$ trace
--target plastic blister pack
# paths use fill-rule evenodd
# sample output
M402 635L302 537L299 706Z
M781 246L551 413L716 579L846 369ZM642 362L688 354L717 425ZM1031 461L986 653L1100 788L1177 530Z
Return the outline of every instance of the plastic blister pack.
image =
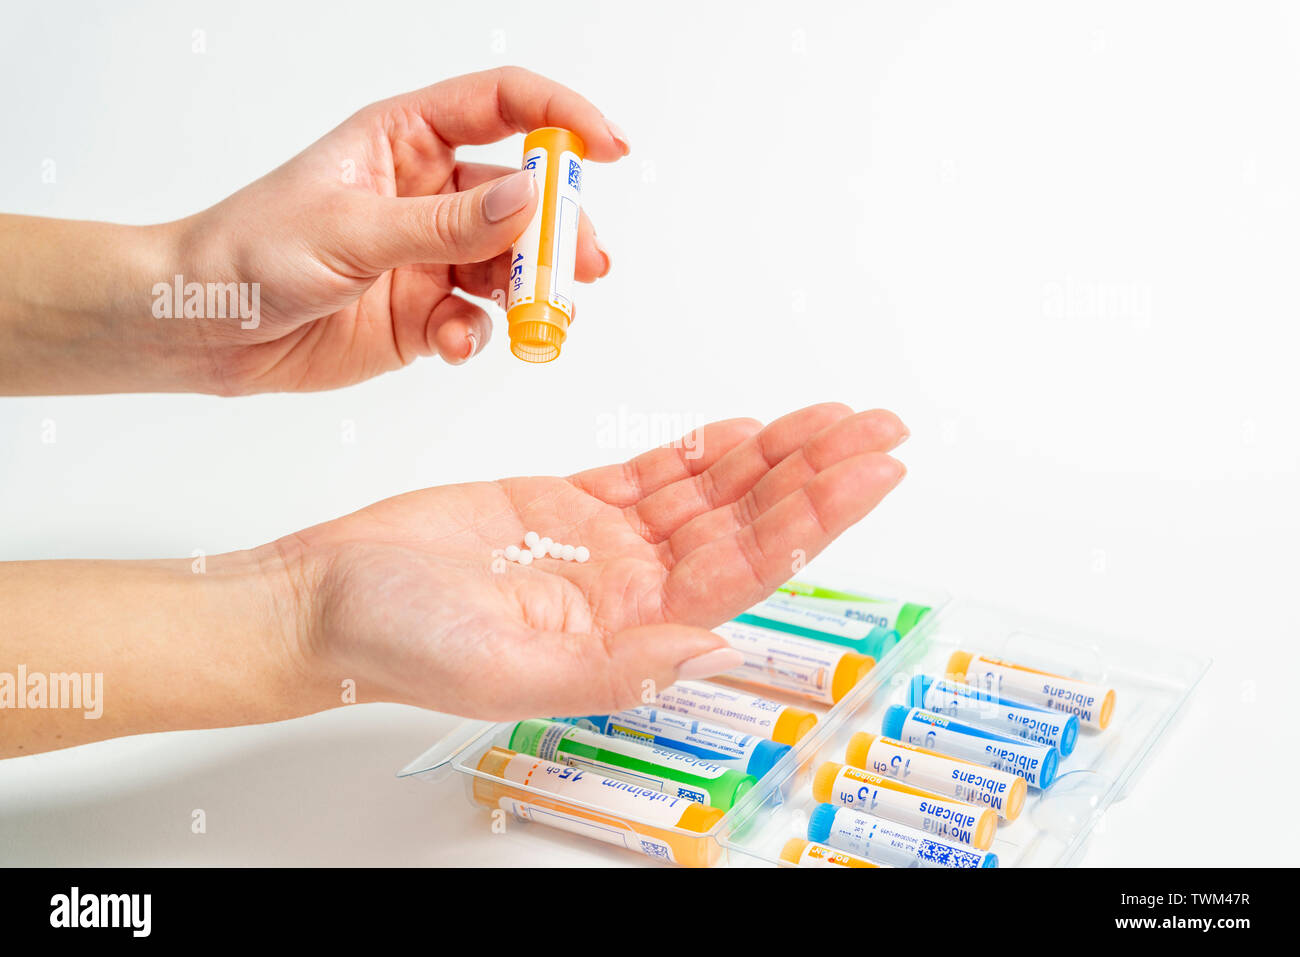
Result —
M1000 866L1065 866L1079 861L1089 836L1108 806L1124 797L1210 663L1206 660L1117 636L1095 634L967 600L951 601L939 590L856 581L850 587L872 595L897 596L932 608L837 704L827 705L754 687L753 692L816 713L819 721L731 807L707 819L670 809L668 797L609 800L593 787L560 793L538 777L505 781L498 775L514 723L467 722L398 773L435 781L461 775L470 801L485 808L504 809L520 821L541 821L554 829L582 834L656 859L688 866L792 866L782 860L782 851L792 838L807 838L809 821L819 804L813 797L812 778L825 762L845 763L849 741L859 732L880 735L883 717L892 705L909 705L909 684L916 675L942 676L953 652L964 649L1115 689L1115 715L1105 731L1082 727L1072 752L1061 760L1056 779L1046 791L1029 787L1023 811L1012 821L1000 820L991 846ZM744 688L725 680L720 687Z

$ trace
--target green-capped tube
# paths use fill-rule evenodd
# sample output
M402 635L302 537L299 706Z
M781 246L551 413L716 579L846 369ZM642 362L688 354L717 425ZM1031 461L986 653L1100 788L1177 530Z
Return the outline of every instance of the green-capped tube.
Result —
M931 610L930 606L871 596L859 593L830 589L804 582L790 581L780 587L775 596L796 600L808 600L807 605L850 619L896 631L903 637Z
M605 736L584 728L562 722L543 719L530 719L518 723L511 732L508 748L556 763L603 772L673 796L693 800L725 810L729 809L757 783L754 776L707 761L692 755L649 744Z

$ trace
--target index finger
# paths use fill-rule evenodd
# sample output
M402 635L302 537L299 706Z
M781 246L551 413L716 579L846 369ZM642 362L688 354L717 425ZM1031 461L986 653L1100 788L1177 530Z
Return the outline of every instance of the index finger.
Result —
M388 105L414 110L448 146L489 144L512 134L550 126L562 127L578 134L586 144L586 158L600 162L615 161L631 151L625 136L583 97L559 83L519 67L510 66L461 76L394 98Z

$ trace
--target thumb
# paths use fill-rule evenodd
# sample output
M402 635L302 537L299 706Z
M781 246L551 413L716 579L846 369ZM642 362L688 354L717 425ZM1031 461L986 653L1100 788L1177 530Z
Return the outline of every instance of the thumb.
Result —
M537 192L532 171L522 170L464 191L415 198L376 198L364 225L359 259L367 267L376 272L417 263L460 264L487 261L508 250L527 226L536 206Z

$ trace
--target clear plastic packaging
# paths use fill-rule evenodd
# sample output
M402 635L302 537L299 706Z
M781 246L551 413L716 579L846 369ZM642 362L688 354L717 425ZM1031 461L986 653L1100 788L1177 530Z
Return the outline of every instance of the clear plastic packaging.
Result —
M812 792L813 776L825 761L844 763L847 742L858 731L880 734L882 715L890 705L908 703L908 682L917 674L941 675L954 650L968 649L1046 671L1104 684L1116 690L1115 716L1106 731L1083 730L1050 790L1031 789L1024 809L1014 822L1001 822L991 846L1001 866L1062 866L1077 862L1096 823L1109 805L1124 797L1209 665L1207 660L1119 636L1095 634L972 601L951 602L938 590L856 580L841 587L930 605L932 610L835 706L819 707L797 698L779 700L817 712L818 723L706 832L664 827L660 821L617 815L597 805L510 783L515 816L528 820L528 802L535 802L559 829L579 832L684 865L793 866L781 856L792 838L807 838L808 819L817 805ZM467 722L398 773L438 782L455 773L463 778L470 801L481 806L500 792L502 781L478 768L513 723ZM638 838L646 833L659 834L663 840L646 843Z

